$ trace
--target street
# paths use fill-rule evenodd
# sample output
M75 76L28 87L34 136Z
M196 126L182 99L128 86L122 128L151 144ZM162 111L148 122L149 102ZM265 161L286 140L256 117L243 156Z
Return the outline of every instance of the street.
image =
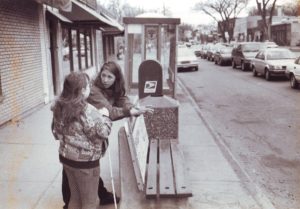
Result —
M291 89L289 82L285 79L275 79L269 82L260 77L253 77L251 72L244 72L239 69L234 69L230 66L218 66L213 63L203 59L199 59L199 71L195 72L194 71L178 73L179 79L188 90L192 96L202 118L213 134L216 141L225 156L231 164L238 176L249 182L245 187L254 193L258 191L265 196L274 204L275 208L286 209L295 209L299 208L300 202L299 176L300 168L300 146L299 142L300 132L299 128L300 120L300 90Z

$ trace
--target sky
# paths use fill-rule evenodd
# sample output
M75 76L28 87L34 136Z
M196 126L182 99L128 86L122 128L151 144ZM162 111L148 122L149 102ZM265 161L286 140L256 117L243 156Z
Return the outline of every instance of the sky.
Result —
M163 8L163 4L164 5L172 12L174 18L181 18L181 22L183 23L187 23L192 25L207 24L213 24L216 22L211 17L199 11L193 11L192 8L195 4L205 0L120 0L121 5L122 4L127 3L135 7L138 7L146 9L144 10ZM249 0L249 2L247 8L248 8L256 6L256 1L254 0ZM284 1L285 3L288 1L294 1L292 0L277 0L278 4L282 4ZM238 16L245 16L247 15L247 11L246 9ZM99 0L102 2L107 2L110 0Z

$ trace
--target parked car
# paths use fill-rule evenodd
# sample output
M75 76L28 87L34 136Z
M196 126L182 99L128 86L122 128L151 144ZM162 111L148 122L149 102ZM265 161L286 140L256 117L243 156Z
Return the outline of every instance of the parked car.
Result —
M199 65L198 59L194 53L190 48L186 47L180 47L182 48L178 48L177 63L177 70L179 71L183 69L192 69L196 71L198 71L198 63Z
M263 42L263 46L267 48L275 48L280 47L274 42L268 41L264 41L266 42Z
M214 60L215 64L217 64L221 65L229 63L231 64L231 54L233 47L228 45L229 46L224 46L224 45L220 47L216 50L216 51L214 55Z
M208 48L207 49L207 54L206 52L207 56L207 60L210 61L214 61L214 54L217 48L218 47L214 44L210 44Z
M286 75L290 81L291 88L294 88L295 89L299 87L300 79L300 57L298 57L295 61L291 68L287 68L285 72Z
M286 69L291 68L295 59L295 54L288 49L284 48L265 48L259 52L251 62L252 72L253 72L253 76L258 76L256 75L260 74L264 76L266 80L270 80L273 78L271 77L280 76L282 77L286 75L285 74Z
M207 50L209 47L209 45L205 44L204 46L203 44L202 51L201 49L200 54L201 58L206 59L207 57Z
M251 69L251 60L255 57L259 50L263 48L263 43L259 42L240 42L232 51L232 67L235 68L238 66L241 66L241 69L244 71L250 69Z
M195 45L194 49L194 53L197 57L201 57L201 53L203 49L203 45L197 44L199 45Z

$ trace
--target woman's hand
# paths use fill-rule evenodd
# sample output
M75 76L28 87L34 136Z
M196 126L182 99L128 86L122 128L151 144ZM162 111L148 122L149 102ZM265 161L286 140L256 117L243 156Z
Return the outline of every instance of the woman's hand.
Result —
M137 107L134 107L130 109L130 115L133 116L138 116L145 113L150 113L151 115L154 111L153 107L149 106L141 106Z

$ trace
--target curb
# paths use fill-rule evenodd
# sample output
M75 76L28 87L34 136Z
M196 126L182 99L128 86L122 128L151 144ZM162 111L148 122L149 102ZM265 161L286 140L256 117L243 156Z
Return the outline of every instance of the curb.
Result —
M244 183L245 188L247 191L253 198L260 207L264 209L276 209L269 198L265 195L265 193L262 188L255 184L253 180L242 167L231 151L229 147L226 144L221 137L215 134L216 132L208 123L203 116L200 109L191 93L188 89L178 77L178 84L188 98L192 105L195 109L199 117L203 122L206 127L213 138L215 142L218 146L220 150L220 151L228 161L228 162L232 167L234 171L237 175L240 178L246 180L245 182L250 182L246 184Z

